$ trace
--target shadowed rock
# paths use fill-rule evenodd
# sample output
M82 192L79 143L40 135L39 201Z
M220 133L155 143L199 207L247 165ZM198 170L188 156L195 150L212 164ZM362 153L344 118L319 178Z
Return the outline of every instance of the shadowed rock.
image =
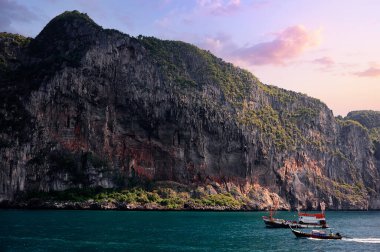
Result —
M304 95L263 84L249 72L229 64L207 52L187 43L176 41L165 41L150 37L132 37L114 30L103 29L84 14L74 11L63 13L52 20L34 40L2 33L0 39L1 73L0 99L0 200L14 200L21 192L40 191L59 191L71 188L119 188L161 181L173 181L190 188L202 187L210 194L226 191L238 198L244 198L247 205L259 209L267 208L279 196L282 208L301 206L315 210L323 199L331 209L355 209L380 208L379 193L379 168L378 141L370 141L379 134L354 121L334 117L331 110L319 100Z

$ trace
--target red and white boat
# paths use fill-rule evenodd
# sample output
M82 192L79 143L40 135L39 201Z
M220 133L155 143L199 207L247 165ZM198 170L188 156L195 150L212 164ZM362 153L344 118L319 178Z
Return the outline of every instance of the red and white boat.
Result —
M269 212L269 216L264 216L262 217L266 227L275 228L290 228L288 227L297 228L328 228L328 226L326 220L324 211L325 209L325 204L326 203L322 202L320 203L321 207L321 212L319 213L310 213L298 212L298 221L292 220L288 220L275 218L273 217L275 212L276 211L271 208Z

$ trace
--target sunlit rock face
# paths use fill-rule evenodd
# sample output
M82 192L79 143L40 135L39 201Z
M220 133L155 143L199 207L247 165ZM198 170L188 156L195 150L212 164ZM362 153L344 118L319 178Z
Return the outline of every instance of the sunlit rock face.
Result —
M114 30L107 30L94 23L87 15L74 11L61 14L52 20L34 40L2 32L0 40L0 200L12 200L20 193L30 191L48 191L101 186L105 188L125 187L132 183L145 183L151 181L174 181L190 187L204 186L210 194L227 191L250 200L252 208L265 209L278 199L281 207L286 209L300 206L310 209L317 209L320 201L325 201L330 209L380 209L379 176L380 162L379 117L374 116L376 123L369 125L357 117L335 118L330 110L318 100L305 95L262 84L256 77L192 45L175 41L164 41L149 37L134 38Z

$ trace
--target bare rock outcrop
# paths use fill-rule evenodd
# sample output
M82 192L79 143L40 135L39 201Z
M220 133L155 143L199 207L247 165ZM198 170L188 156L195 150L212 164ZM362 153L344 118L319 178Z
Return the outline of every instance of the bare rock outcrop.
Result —
M148 181L173 181L192 186L219 184L220 188L229 192L235 190L249 199L253 208L264 209L273 203L274 198L278 198L283 209L301 206L315 210L321 201L327 202L330 209L379 209L380 143L374 140L379 132L373 132L358 122L341 118L334 118L332 111L320 101L305 95L262 84L255 76L192 45L176 41L164 41L154 38L141 36L134 38L114 30L103 29L84 14L74 11L61 14L52 20L36 38L29 39L3 33L0 37L1 70L0 75L0 200L14 200L19 193L30 191L57 191L73 188L98 187L115 188ZM209 194L215 193L209 188Z

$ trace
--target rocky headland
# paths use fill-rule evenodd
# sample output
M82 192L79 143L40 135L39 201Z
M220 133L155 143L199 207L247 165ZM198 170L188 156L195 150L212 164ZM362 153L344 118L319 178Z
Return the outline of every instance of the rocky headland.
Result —
M325 201L329 210L355 210L380 209L380 111L354 111L344 117L335 117L330 109L320 101L302 94L263 84L252 74L190 44L178 41L167 41L145 36L132 37L115 30L104 29L84 14L74 11L64 13L51 20L36 38L26 38L17 34L0 33L0 207L19 208L88 209L148 209L233 210L265 210L278 199L281 209L295 209L298 205L305 209L317 209L320 201Z

